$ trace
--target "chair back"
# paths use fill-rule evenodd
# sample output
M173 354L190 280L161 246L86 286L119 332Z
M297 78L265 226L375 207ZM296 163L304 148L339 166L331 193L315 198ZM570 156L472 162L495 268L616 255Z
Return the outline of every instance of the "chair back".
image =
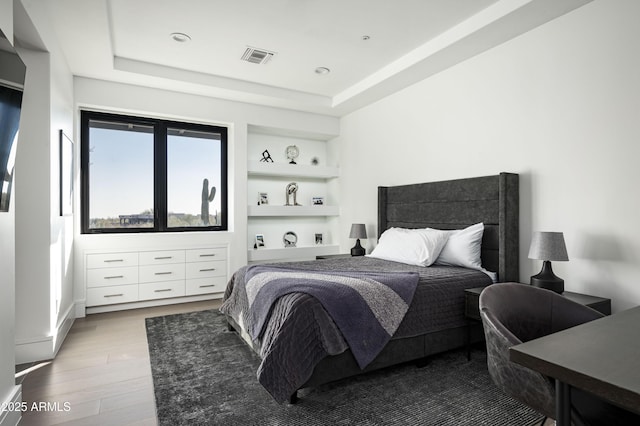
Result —
M601 317L599 312L579 304L551 291L517 283L501 283L488 286L480 295L480 312L486 337L488 369L494 383L506 393L533 408L548 417L554 417L555 409L555 394L554 383L546 376L509 361L509 347Z

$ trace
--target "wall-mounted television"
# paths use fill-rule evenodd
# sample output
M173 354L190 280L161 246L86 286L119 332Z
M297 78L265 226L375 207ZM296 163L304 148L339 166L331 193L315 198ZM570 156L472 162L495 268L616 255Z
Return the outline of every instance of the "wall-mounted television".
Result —
M22 92L18 90L0 85L0 212L8 212L9 206L12 191L15 160L22 99Z
M9 208L13 186L13 179L22 101L22 89L25 79L26 67L2 32L0 30L0 212L7 212Z

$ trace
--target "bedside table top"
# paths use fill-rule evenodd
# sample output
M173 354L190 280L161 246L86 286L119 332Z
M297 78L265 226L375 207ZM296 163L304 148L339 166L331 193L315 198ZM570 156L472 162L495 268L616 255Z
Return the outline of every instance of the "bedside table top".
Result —
M565 297L569 299L585 305L592 303L608 301L611 299L601 297L566 291L561 294Z
M577 303L587 306L597 310L606 315L611 314L611 300L607 298L566 291L561 294L562 296ZM464 290L468 305L472 303L477 303L481 292L485 287L468 288ZM476 316L475 310L469 306L467 310L467 313L474 317ZM524 285L529 285L525 283L520 283Z
M587 305L587 304L601 302L609 301L610 299L602 297L584 294L573 292L566 291L562 293L562 296L579 303ZM463 290L467 293L475 295L479 295L486 286L481 287L471 288ZM521 284L527 285L525 282ZM498 282L494 284L499 284Z
M322 255L318 255L316 256L316 260L326 259L337 258L347 258L352 257L351 254L347 254L334 254Z
M485 286L482 287L470 288L464 290L465 292L473 295L478 295L487 287Z

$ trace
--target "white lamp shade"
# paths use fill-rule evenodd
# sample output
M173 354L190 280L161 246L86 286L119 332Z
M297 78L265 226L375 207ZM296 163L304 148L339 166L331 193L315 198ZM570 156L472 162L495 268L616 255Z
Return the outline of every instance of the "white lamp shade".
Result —
M549 261L567 261L569 260L562 231L560 232L533 232L528 258Z

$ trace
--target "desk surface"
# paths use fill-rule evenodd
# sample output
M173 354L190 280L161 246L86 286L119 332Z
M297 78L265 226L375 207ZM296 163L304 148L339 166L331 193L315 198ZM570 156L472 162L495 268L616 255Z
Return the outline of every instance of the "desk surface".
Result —
M640 413L640 306L628 310L515 346L510 349L510 360L575 387L585 390L629 410Z

